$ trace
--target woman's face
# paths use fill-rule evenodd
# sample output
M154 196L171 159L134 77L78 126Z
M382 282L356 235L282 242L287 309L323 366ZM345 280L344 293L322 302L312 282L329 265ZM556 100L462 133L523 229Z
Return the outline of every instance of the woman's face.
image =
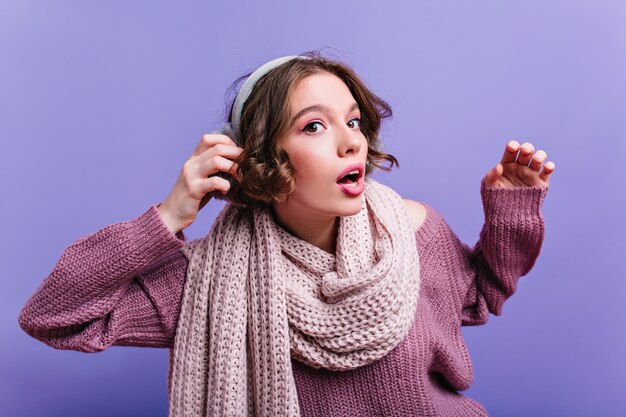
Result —
M360 211L363 197L365 166L368 150L367 141L360 129L360 112L357 103L345 83L336 76L326 72L321 72L302 79L296 86L291 96L290 107L292 118L292 125L285 138L281 140L281 144L288 154L295 171L295 189L286 203L289 210L298 210L300 218L305 212L312 215L343 216L354 215Z

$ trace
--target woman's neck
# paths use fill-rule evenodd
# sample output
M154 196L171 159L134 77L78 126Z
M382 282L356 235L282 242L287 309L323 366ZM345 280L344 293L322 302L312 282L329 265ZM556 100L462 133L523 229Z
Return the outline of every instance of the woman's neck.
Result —
M289 207L287 203L275 204L273 207L273 213L276 220L282 227L295 236L331 254L335 254L339 220L337 216L329 216L293 207Z

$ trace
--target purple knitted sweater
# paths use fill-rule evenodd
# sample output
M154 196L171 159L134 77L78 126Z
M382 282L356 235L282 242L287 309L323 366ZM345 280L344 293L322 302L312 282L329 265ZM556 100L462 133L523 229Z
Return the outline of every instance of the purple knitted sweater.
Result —
M489 189L483 186L481 190L486 220L478 242L472 249L462 244L439 214L428 205L425 220L415 236L420 257L421 289L414 323L407 337L390 353L378 361L352 371L340 372L311 368L294 360L293 368L302 416L487 416L486 411L479 403L458 393L469 388L473 379L472 365L461 331L461 326L485 324L490 313L500 315L504 301L515 292L519 277L528 273L538 256L544 234L544 222L540 210L548 188ZM180 250L185 237L169 232L154 206L134 220L111 225L70 245L53 270L22 309L19 324L28 334L54 348L96 352L113 345L173 348L175 334L186 273L187 259Z

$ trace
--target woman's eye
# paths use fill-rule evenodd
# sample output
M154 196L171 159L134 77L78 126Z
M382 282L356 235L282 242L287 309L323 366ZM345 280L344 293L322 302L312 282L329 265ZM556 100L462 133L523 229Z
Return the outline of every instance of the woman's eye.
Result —
M352 129L360 128L361 124L361 120L358 118L353 118L348 121L348 127L350 127Z
M317 133L322 130L323 125L319 122L312 122L308 124L302 129L302 130L307 133Z

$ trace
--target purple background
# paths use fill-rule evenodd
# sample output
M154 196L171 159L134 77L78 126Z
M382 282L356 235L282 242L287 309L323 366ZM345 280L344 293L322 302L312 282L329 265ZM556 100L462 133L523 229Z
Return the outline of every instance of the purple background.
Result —
M401 169L378 177L405 196L429 203L442 213L462 240L473 245L483 222L478 181L498 161L507 140L531 141L545 150L558 166L544 209L548 231L540 259L529 275L521 280L517 294L505 304L503 317L493 317L486 326L463 329L475 367L475 384L466 393L482 402L493 416L626 416L626 273L624 264L626 149L626 2L569 0L386 2L336 1L254 3L193 1L167 5L124 1L88 2L2 1L0 5L0 166L1 272L0 311L0 402L3 416L165 416L167 412L167 350L116 347L97 354L56 351L28 337L17 325L17 313L71 242L110 223L132 219L166 197L182 165L203 134L219 126L225 102L224 93L235 78L271 58L329 46L358 71L371 87L394 107L395 116L385 129L386 149L400 158ZM188 231L190 238L204 236L221 204L213 201Z

